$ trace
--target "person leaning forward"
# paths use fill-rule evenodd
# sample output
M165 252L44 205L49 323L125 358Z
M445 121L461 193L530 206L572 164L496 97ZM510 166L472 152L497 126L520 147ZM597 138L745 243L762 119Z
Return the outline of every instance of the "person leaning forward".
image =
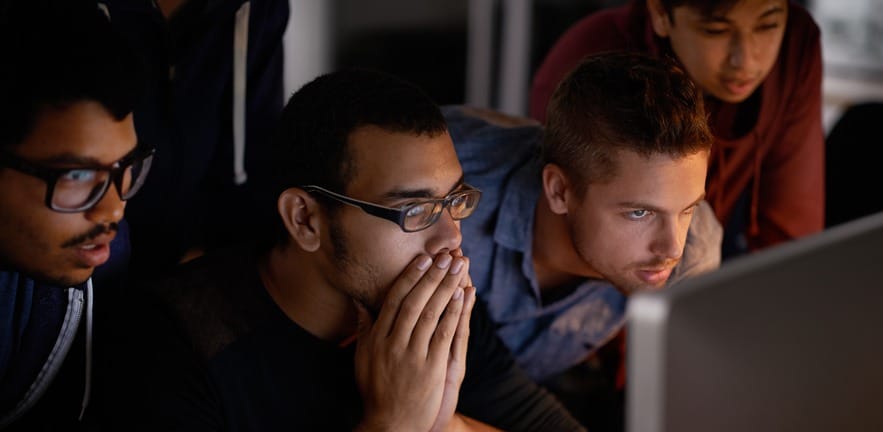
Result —
M208 254L186 265L172 277L153 283L158 298L150 330L156 339L138 354L150 359L139 373L149 391L137 405L151 408L135 415L150 429L211 430L378 430L411 431L448 430L584 430L555 398L531 381L494 333L494 327L471 282L469 259L460 251L460 221L472 214L480 199L480 191L466 184L440 109L415 86L380 72L348 70L321 76L298 90L285 107L274 143L275 204L268 204L270 234L264 244Z

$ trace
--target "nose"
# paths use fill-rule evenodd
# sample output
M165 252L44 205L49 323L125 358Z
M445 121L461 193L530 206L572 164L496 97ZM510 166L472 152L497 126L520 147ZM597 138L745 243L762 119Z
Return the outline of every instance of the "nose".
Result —
M443 211L438 221L426 230L430 234L426 245L427 253L432 256L446 250L453 250L460 247L462 236L460 228L460 222L453 219L449 211Z
M680 258L683 252L687 231L689 226L678 222L677 220L662 220L651 245L651 251L658 257L668 260L676 260Z
M758 47L753 34L738 33L733 36L728 47L728 64L731 68L741 70L750 70L755 60Z
M94 207L85 212L86 218L97 224L115 223L120 221L124 214L125 203L121 198L118 188L114 184L110 184L104 195Z

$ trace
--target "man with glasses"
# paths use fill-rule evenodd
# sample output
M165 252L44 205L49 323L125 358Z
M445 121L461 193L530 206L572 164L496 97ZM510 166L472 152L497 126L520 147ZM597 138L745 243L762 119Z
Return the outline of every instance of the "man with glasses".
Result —
M126 201L136 194L148 173L154 153L147 145L138 144L131 114L139 90L138 65L95 2L24 0L0 3L0 42L5 59L0 74L0 430L85 430L93 426L102 370L101 342L102 329L108 324L102 311L92 312L96 303L104 307L113 287L92 277L97 267L115 264L120 258L116 250L127 246L115 238L120 229Z
M428 431L433 430L488 430L491 426L512 430L583 430L560 405L516 367L476 297L469 275L469 260L460 253L460 221L474 213L482 193L466 183L439 108L416 87L380 72L349 70L322 76L302 87L288 102L274 137L274 194L265 245L209 254L190 262L179 274L156 283L162 313L155 313L156 320L170 327L166 333L150 327L157 340L144 355L153 355L140 375L155 390L141 406L150 407L147 430L231 431L350 430Z

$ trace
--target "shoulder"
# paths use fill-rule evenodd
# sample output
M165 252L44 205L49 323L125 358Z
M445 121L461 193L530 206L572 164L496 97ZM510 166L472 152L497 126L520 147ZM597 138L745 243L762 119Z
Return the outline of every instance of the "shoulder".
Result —
M260 285L254 258L249 251L234 249L197 258L186 264L169 276L152 283L148 288L158 306L174 322L174 326L204 359L208 359L251 329L264 313L258 289Z
M630 22L634 17L632 13L634 10L634 5L627 5L623 6L610 8L605 8L584 17L571 26L564 34L563 39L577 37L584 37L591 36L595 38L599 38L606 39L612 42L623 42L631 38L628 31Z
M541 133L542 128L539 122L531 118L512 115L491 109L474 107L465 105L446 105L441 108L447 122L450 134L456 145L465 141L498 141L499 137L517 134L529 136L535 138Z
M717 269L720 265L723 234L723 229L708 202L702 200L696 208L690 225L682 258L669 282L675 282L686 277L693 276Z
M498 168L510 170L538 151L543 129L539 123L530 118L510 115L497 111L460 105L450 105L441 108L447 122L450 135L467 176L471 173L481 173Z
M619 7L602 9L581 19L568 28L555 43L544 66L550 62L558 62L568 59L574 64L586 55L607 50L632 49L639 49L646 48L643 43L647 26L647 20L643 2L633 2Z

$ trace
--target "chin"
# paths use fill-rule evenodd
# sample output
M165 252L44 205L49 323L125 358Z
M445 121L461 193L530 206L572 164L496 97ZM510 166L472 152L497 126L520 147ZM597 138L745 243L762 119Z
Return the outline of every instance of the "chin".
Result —
M379 315L381 309L383 304L383 299L370 299L363 297L365 296L357 295L351 297L354 302L357 303L367 310L370 315L376 320Z
M748 99L757 91L757 86L750 91L743 95L737 95L724 90L719 90L713 93L714 97L726 103L736 104L741 103Z
M58 285L62 285L66 287L79 285L85 283L93 274L94 269L90 269L86 271L81 271L71 272L64 275L54 278Z
M91 270L86 273L81 273L79 272L60 275L56 275L36 274L32 276L35 279L56 286L66 288L83 284L91 277L92 273Z
M57 265L43 269L30 268L27 266L11 264L12 268L32 279L54 286L65 288L82 284L86 282L93 274L94 268L84 268L72 266L65 267L61 265Z

